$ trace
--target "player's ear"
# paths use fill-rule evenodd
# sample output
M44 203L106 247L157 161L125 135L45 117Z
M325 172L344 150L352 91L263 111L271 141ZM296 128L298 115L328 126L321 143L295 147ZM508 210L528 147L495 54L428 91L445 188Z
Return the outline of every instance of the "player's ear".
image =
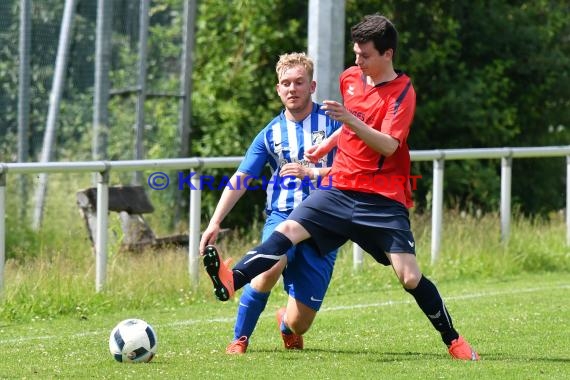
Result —
M316 90L316 81L314 80L312 80L310 86L310 93L314 93Z

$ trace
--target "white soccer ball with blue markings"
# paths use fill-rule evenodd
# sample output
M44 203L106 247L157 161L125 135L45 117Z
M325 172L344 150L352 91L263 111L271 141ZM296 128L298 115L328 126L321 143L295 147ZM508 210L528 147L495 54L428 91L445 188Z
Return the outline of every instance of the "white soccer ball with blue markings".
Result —
M109 349L115 360L124 363L137 363L150 362L156 353L157 347L157 337L155 332L151 326L143 320L139 319L127 319L118 323L111 332L109 340Z

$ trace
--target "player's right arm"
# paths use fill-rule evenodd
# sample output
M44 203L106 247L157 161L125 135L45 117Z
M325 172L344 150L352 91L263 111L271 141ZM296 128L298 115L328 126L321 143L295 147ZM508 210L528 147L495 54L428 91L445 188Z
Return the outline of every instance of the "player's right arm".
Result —
M215 243L221 227L221 224L225 218L245 192L250 184L252 177L240 171L236 171L229 181L227 185L224 189L208 225L201 238L199 248L201 254L202 254L206 246Z

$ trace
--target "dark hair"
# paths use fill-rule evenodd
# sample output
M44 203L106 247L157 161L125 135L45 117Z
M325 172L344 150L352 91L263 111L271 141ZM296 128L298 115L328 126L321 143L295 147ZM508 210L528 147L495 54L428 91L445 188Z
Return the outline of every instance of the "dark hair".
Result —
M371 41L373 41L375 47L382 55L387 49L392 49L395 55L398 42L398 33L392 22L380 14L366 15L360 22L351 28L351 37L354 43L365 43Z

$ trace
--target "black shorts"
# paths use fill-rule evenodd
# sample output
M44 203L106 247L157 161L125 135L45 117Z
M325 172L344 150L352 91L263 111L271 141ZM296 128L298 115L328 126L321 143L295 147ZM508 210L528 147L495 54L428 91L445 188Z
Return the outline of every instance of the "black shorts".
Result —
M289 218L301 224L311 235L314 244L323 255L341 246L349 240L355 242L378 262L384 265L391 265L385 253L404 253L415 254L415 242L410 226L409 213L406 207L398 202L378 194L341 190L332 187L328 189L317 190L306 199L290 214Z

